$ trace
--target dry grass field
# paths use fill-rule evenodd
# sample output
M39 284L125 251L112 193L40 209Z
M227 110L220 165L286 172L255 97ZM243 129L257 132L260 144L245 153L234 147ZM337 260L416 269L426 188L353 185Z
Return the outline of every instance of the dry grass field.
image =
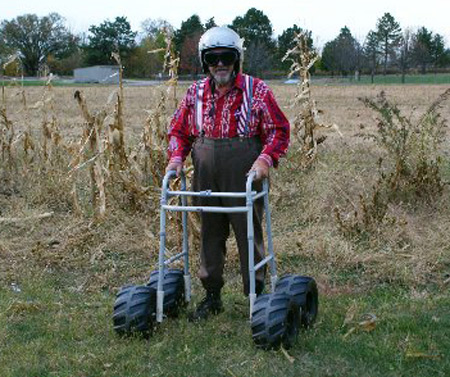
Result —
M91 347L110 346L118 359L108 317L117 288L126 283L144 283L155 262L159 245L158 192L156 170L146 165L165 166L159 145L144 142L145 129L159 121L164 128L174 107L168 98L152 120L164 89L153 87L124 87L122 124L124 140L121 146L127 158L126 164L114 159L115 134L106 131L117 117L117 103L113 87L25 87L23 96L21 87L5 87L3 95L0 141L0 282L1 286L0 335L4 359L2 376L62 376L125 375L112 372L106 357L97 363L89 354L100 355L86 344L81 352L74 346L74 360L62 365L57 351L39 373L39 357L32 353L33 331L18 325L24 318L48 312L57 321L70 321L80 315L79 325L91 329L89 335L95 337L95 331L101 331L100 337L108 339L105 344L92 343ZM344 220L352 219L361 208L361 197L369 200L380 175L377 163L381 157L386 165L391 157L365 134L377 134L377 114L359 101L359 97L375 98L382 90L411 121L417 121L424 112L447 88L439 86L312 86L312 93L324 123L337 124L337 129L318 130L327 139L318 146L317 158L308 169L301 169L297 161L299 145L294 141L287 157L271 175L271 199L274 245L280 271L313 276L317 280L323 307L317 329L324 342L292 352L296 362L287 361L283 354L256 357L256 361L240 365L239 351L233 347L227 367L219 368L216 375L276 375L262 369L273 362L286 375L297 375L295 370L305 370L316 376L383 375L449 375L448 347L444 350L440 339L420 344L424 336L418 329L406 330L386 348L399 354L384 366L384 356L375 357L374 366L361 353L357 369L352 369L351 355L326 367L319 362L328 338L320 330L346 337L332 352L336 356L351 336L351 323L370 310L379 318L378 327L389 326L394 320L385 311L387 303L370 304L360 297L370 297L379 289L393 295L391 302L414 302L423 309L422 302L432 312L441 298L447 305L450 280L450 131L446 128L438 151L443 188L440 195L391 200L387 203L386 216L363 234L344 233L336 218L337 211ZM73 96L76 90L82 91L91 116L104 112L102 132L106 135L98 156L87 147L86 119ZM228 311L245 312L234 245L231 240L227 268L226 302L235 302ZM271 86L290 120L297 110L289 107L296 87L272 82ZM157 356L151 374L136 367L132 375L172 375ZM172 219L168 245L174 249L179 248L179 227ZM70 334L68 340L55 343L46 340L44 348L51 353L52 347L72 347ZM172 371L173 375L196 374L181 357L181 367ZM445 101L438 110L443 120L450 120L450 101ZM212 327L236 343L238 335L219 327ZM432 317L445 328L446 310ZM93 200L105 205L103 216L98 216ZM94 195L92 185L100 179L105 187ZM3 342L9 342L27 355L16 360L17 352ZM194 247L192 254L194 275L198 252ZM120 371L128 369L116 359L112 362ZM182 97L187 85L178 86L178 98ZM74 307L63 301L69 297L79 303ZM201 293L198 282L194 282L194 296ZM174 324L169 324L161 330L166 336ZM25 364L32 365L35 372L27 374ZM256 356L245 347L248 358ZM64 331L64 326L50 330L45 331ZM38 294L41 282L45 295ZM374 348L383 348L381 339ZM30 140L34 147L23 147ZM400 289L402 300L395 298ZM395 326L386 333L396 333Z

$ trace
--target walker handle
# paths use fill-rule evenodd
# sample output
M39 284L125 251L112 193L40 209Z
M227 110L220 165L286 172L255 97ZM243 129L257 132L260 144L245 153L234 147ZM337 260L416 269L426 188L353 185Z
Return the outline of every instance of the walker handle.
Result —
M256 171L255 170L251 170L248 174L248 175L246 183L246 191L249 195L251 193L252 189L252 184L255 180L256 175ZM262 180L263 188L268 187L268 178L265 178Z
M169 184L170 179L172 179L177 178L176 171L177 170L169 170L165 175L163 179L162 186L162 190L167 189ZM180 173L182 184L185 183L186 178L185 175L183 168Z

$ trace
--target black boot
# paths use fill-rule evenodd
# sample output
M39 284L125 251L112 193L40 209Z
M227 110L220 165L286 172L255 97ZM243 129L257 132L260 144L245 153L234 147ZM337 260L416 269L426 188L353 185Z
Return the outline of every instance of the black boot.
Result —
M265 286L265 282L263 281L256 280L255 285L255 292L257 296L261 295L264 290Z
M205 297L198 305L193 313L189 317L190 321L197 321L207 319L210 314L216 315L223 311L223 306L221 298L220 291L207 291Z
M265 286L265 282L263 281L256 280L255 283L255 292L256 296L258 296L262 294L264 290ZM244 291L245 296L248 296L249 294L245 288ZM249 289L249 284L248 286L248 291Z

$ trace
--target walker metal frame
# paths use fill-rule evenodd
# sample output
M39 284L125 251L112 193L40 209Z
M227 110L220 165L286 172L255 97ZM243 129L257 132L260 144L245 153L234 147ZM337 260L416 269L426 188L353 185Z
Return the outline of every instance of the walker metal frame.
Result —
M268 195L269 191L269 184L267 178L263 180L263 189L259 192L252 190L252 184L255 179L256 174L253 170L248 175L245 192L213 192L209 190L195 192L186 190L186 177L183 171L180 175L182 188L178 191L172 191L169 187L170 179L176 177L176 171L168 171L163 180L160 205L160 240L159 261L158 265L159 269L157 289L157 299L156 318L157 322L162 322L163 316L164 293L163 289L164 269L171 263L182 258L184 259L184 270L185 298L186 302L190 302L191 296L191 276L189 270L189 258L188 223L187 212L245 213L247 214L247 229L250 287L249 291L250 311L251 316L256 298L255 287L255 272L269 263L271 278L271 288L273 292L277 281L276 264L273 249L270 212ZM254 260L254 242L253 209L254 201L262 197L264 198L265 221L266 227L268 256L255 265ZM182 212L183 239L181 252L166 259L166 217L168 211ZM203 197L246 198L245 206L224 207L206 206L187 206L187 197ZM168 205L168 199L174 196L179 196L179 205Z

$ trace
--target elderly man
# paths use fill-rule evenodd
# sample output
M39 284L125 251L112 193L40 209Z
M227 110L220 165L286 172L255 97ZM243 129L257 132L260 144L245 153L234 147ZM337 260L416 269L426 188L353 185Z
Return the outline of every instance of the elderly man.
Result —
M191 86L174 115L169 128L169 161L166 171L174 170L179 174L187 156L191 151L194 168L193 187L194 191L209 190L223 192L244 192L248 171L255 171L257 181L268 176L270 167L278 165L279 158L286 154L289 142L289 123L279 107L270 88L261 80L241 73L243 58L243 40L232 29L225 27L213 27L204 33L199 42L199 55L206 77ZM247 231L246 215L241 213L201 213L201 264L199 275L207 294L190 318L194 320L207 318L209 314L216 314L222 311L221 290L224 284L223 273L226 250L226 242L232 225L239 251L244 293L249 294L249 283ZM263 203L257 199L254 206L254 228L255 264L264 259L264 248L262 227ZM244 199L226 198L199 198L197 204L216 206L245 206ZM256 274L256 294L260 294L264 287L264 269L259 269ZM255 189L260 190L261 183L256 182Z

